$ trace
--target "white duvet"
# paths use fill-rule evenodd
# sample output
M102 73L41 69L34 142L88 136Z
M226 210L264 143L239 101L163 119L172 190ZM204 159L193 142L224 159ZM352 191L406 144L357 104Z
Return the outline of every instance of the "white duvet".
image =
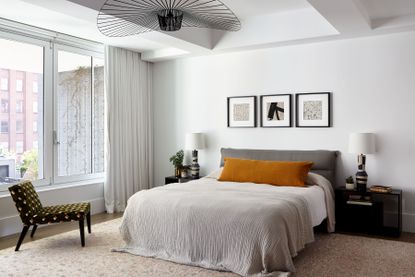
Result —
M182 184L174 184L138 192L129 199L120 230L126 246L116 250L149 257L154 257L179 263L198 266L216 270L231 271L244 276L279 276L285 272L295 271L292 259L308 243L313 241L313 226L320 224L323 219L328 215L329 231L334 225L334 210L332 190L328 181L322 177L314 174L309 178L311 182L320 185L303 188L270 186L263 184L220 182L212 178L206 178Z

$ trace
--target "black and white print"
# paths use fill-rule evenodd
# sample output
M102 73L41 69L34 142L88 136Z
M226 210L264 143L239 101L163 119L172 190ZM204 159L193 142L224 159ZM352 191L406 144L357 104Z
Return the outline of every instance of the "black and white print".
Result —
M256 127L256 96L238 96L236 97L228 97L227 102L228 108L227 106L228 114L228 127L242 128L247 127Z
M261 104L261 127L291 127L291 94L277 94L275 95L262 95L260 100Z
M296 94L296 127L331 127L331 121L330 117L331 107L330 93L302 93L300 94Z
M314 101L304 101L304 105L303 118L305 120L321 120L323 116L323 111L322 109L323 105L322 101L316 101L312 100Z

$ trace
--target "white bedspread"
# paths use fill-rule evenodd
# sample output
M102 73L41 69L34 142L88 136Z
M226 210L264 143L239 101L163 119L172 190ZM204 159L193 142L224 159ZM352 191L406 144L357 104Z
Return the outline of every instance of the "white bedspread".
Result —
M284 187L247 183L219 182L215 179L205 178L182 184L174 184L138 192L129 199L120 230L127 246L115 250L145 256L159 258L179 263L199 266L216 270L231 271L244 276L280 276L284 272L295 271L292 259L308 243L313 241L313 226L320 224L327 214L324 207L326 193L318 186L304 188Z

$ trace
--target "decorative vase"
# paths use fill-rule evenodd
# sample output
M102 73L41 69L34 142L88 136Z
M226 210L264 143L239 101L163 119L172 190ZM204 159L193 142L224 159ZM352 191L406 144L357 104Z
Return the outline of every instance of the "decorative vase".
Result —
M182 167L175 167L175 177L180 178L181 177L181 173Z
M188 168L185 166L184 166L181 171L181 178L188 178Z

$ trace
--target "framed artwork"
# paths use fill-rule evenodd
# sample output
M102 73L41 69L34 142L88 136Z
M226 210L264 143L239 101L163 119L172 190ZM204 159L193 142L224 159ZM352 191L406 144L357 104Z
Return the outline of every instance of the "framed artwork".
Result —
M291 113L291 94L277 94L275 95L264 95L260 96L260 117L261 127L272 127L276 128L281 127L292 127Z
M331 93L325 92L321 93L304 93L296 94L296 127L331 127Z
M257 112L256 108L257 104L257 96L238 96L236 97L228 97L227 100L228 124L228 127L237 128L247 128L252 127L250 128L256 127L257 116Z

